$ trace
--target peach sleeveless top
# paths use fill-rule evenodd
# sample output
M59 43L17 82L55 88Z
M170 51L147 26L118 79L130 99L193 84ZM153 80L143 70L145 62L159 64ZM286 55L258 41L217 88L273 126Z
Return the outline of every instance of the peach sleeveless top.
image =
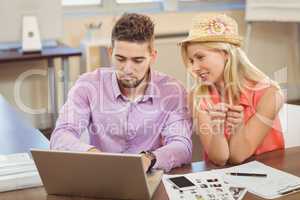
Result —
M261 144L256 150L254 154L257 155L262 154L262 153L284 148L284 140L281 125L278 114L275 119L273 121L272 127L269 131ZM256 108L261 98L269 87L267 87L262 89L256 90L246 90L241 94L240 99L239 105L243 106L244 108L244 123L246 124L249 119L256 113ZM210 92L211 99L213 104L216 104L221 102L221 98L219 94L216 90L217 89L211 89ZM229 138L230 133L228 132L226 128L225 127L224 134L228 140ZM200 103L201 108L207 107L207 105L201 103L203 103L204 102ZM206 152L204 156L205 160L209 159L208 158Z

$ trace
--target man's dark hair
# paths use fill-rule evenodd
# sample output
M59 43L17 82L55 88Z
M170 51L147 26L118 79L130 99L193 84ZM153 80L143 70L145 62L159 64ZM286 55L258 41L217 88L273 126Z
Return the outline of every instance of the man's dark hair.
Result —
M133 13L126 13L122 15L122 16L116 23L113 28L112 33L111 41L112 43L112 47L114 47L114 43L116 40L119 41L123 41L140 43L149 42L149 46L151 50L153 46L154 32L154 24L150 18L151 17L149 17L145 15Z

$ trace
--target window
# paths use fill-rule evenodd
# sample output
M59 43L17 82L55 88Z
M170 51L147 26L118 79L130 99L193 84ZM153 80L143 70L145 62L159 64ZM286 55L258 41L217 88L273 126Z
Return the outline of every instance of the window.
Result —
M184 2L191 2L206 3L225 3L236 2L240 2L245 0L221 0L223 1L217 0L179 0L177 1Z
M151 2L149 3L154 2L159 2L163 0L116 0L116 2L120 4L131 3L148 3Z
M62 5L65 6L75 6L90 5L97 5L101 4L101 0L62 0Z

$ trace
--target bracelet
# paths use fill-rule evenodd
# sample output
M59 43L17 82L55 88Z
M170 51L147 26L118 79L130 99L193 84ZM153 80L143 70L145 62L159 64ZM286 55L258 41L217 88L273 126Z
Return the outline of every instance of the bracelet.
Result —
M153 152L149 151L142 151L141 154L143 154L148 158L152 161L151 162L149 168L148 168L146 173L152 172L151 171L157 160L155 154Z

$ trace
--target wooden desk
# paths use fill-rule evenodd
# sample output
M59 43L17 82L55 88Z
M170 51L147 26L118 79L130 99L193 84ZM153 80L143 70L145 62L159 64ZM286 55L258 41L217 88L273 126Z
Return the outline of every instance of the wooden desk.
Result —
M81 56L81 51L78 49L65 46L56 46L58 47L44 48L41 53L26 53L24 54L19 51L15 50L0 51L0 64L3 63L22 61L43 60L48 60L48 78L50 89L50 93L51 107L53 115L52 120L53 124L55 123L57 116L57 101L56 94L57 96L55 81L54 58L61 58L62 62L63 80L64 84L63 95L63 99L65 103L65 99L66 101L69 85L68 87L69 77L69 57L76 56Z
M295 147L284 150L276 151L251 158L250 161L255 159L266 164L278 169L291 173L295 175L300 176L300 164L299 159L300 151L300 147ZM81 200L90 199L92 198L74 197L67 197L50 195L48 196L45 191L41 186L40 188L35 188L16 191L3 193L0 193L0 199L7 200ZM216 168L215 166L201 162L196 162L191 165L176 169L172 170L172 174L184 173L195 172L203 171L209 169ZM162 183L161 182L158 189L155 193L153 200L164 200L168 199L166 192ZM300 193L295 193L275 200L291 200L300 199ZM243 200L259 200L263 199L254 195L247 193Z

